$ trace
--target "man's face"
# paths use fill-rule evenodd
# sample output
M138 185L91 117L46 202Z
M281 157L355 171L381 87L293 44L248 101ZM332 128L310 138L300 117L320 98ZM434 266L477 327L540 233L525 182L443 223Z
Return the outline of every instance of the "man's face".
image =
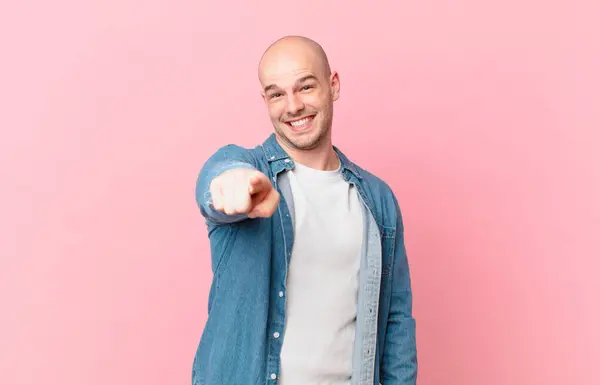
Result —
M282 55L266 63L261 74L261 81L263 88L263 97L268 109L269 115L277 135L292 148L300 150L309 150L317 147L330 132L333 114L333 102L339 98L339 81L337 73L327 74L321 62L311 54L302 55L297 53L293 55Z

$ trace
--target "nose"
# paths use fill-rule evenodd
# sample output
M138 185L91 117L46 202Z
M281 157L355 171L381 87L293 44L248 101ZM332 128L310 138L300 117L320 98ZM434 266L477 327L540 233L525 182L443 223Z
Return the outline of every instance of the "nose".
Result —
M301 99L295 93L291 93L288 98L286 109L288 114L292 116L299 114L304 108L304 104Z

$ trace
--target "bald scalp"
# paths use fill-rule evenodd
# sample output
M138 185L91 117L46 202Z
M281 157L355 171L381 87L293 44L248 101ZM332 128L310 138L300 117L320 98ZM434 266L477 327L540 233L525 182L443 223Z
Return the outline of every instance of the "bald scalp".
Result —
M262 74L267 67L269 66L270 60L279 55L283 55L304 50L308 53L313 54L316 59L318 60L321 71L326 76L331 75L331 69L328 58L322 46L312 39L302 36L297 36L293 35L283 37L272 43L264 52L259 62L258 71L259 79L262 79Z

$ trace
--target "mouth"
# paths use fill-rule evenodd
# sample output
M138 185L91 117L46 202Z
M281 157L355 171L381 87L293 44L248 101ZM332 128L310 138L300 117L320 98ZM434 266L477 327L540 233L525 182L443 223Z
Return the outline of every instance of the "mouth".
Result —
M299 132L304 131L310 128L314 119L314 115L310 116L309 116L295 120L286 122L286 125L291 128L291 130L295 132Z

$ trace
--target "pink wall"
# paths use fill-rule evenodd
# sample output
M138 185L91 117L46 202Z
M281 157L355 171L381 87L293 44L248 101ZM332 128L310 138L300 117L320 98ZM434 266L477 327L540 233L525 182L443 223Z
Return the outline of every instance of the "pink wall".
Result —
M341 75L342 91L335 118L336 143L362 165L390 182L402 204L407 226L407 245L412 263L420 361L420 385L584 385L599 384L600 340L600 297L598 233L600 229L600 98L597 7L571 1L421 1L357 2L316 0L304 2L262 1L258 7L244 1L231 2L98 0L92 1L4 1L0 7L0 179L2 183L0 206L0 304L0 383L10 385L189 384L191 363L205 318L210 275L206 232L194 199L195 178L202 163L217 147L230 141L249 146L265 138L271 128L258 92L255 65L267 43L284 34L306 34L322 42Z

